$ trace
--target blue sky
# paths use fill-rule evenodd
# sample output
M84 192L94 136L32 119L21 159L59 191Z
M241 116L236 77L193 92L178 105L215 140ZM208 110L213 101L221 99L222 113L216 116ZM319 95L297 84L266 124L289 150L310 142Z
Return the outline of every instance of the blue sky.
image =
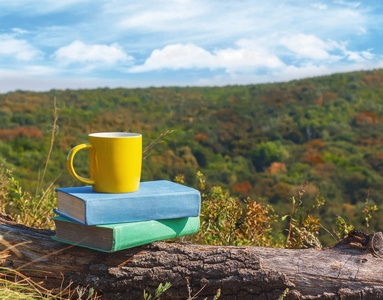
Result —
M383 4L382 0L354 1L338 0L332 1L284 0L237 0L233 1L219 0L128 0L68 0L64 1L44 0L0 0L0 93L18 89L40 91L71 88L174 86L214 86L276 82L349 71L383 68Z

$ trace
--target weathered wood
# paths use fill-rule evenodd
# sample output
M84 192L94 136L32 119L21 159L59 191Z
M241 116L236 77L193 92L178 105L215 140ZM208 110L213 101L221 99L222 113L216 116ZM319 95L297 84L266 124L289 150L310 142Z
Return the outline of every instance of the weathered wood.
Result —
M54 232L47 230L37 230L16 224L3 216L0 220L1 248L1 266L17 269L37 282L42 282L43 286L49 289L55 289L72 281L76 285L91 286L106 299L142 299L144 289L151 292L161 283L169 282L173 285L165 294L163 299L187 299L190 287L193 295L198 292L201 299L207 297L212 298L221 288L221 299L277 299L288 289L285 299L383 299L383 262L381 258L383 239L382 234L368 235L355 231L347 238L334 247L323 250L299 250L252 247L221 247L159 242L144 246L108 254L74 246L70 246L54 241L50 237Z

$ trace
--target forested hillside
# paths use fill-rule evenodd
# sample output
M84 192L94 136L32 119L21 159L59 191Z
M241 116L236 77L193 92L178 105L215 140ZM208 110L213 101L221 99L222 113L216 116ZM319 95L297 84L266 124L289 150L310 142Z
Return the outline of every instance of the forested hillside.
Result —
M338 214L353 222L365 205L366 199L380 207L383 200L383 70L342 74L282 83L243 86L127 89L53 90L44 93L20 91L0 95L0 156L6 166L14 169L14 174L26 188L32 189L44 164L49 149L53 115L53 100L55 96L59 110L58 129L46 178L47 183L56 179L56 186L81 185L71 177L66 169L66 154L74 146L87 140L87 133L109 131L127 131L143 133L144 147L163 133L170 131L144 161L142 180L168 179L173 180L176 175L183 174L187 185L195 185L197 169L207 176L209 184L219 184L241 197L263 198L275 207L278 215L287 214L291 205L288 198L296 193L307 179L305 202L314 202L318 191L326 200L326 205L322 208L321 217L326 224L334 224ZM76 155L76 164L80 174L87 177L87 152ZM374 226L379 226L380 221L377 217Z

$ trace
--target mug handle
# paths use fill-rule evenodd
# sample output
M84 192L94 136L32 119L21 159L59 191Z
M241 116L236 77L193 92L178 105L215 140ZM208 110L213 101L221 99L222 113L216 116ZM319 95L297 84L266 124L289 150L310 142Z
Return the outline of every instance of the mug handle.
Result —
M93 179L89 178L85 178L78 175L75 171L73 165L73 160L75 155L79 150L86 149L90 149L92 148L92 144L88 143L84 144L81 144L76 146L69 151L67 158L67 167L71 175L78 180L87 184L93 185L95 183Z

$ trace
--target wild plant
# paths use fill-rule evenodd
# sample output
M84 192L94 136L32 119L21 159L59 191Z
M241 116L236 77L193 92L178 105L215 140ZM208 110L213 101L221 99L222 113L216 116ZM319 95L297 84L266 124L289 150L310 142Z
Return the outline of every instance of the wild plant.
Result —
M246 205L246 211L244 221L242 228L244 232L244 234L250 242L250 244L254 246L273 247L278 246L278 244L272 237L273 229L272 225L277 222L278 215L274 213L274 209L271 205L260 202L255 201L248 197L244 202Z
M369 189L367 194L365 203L365 207L362 212L365 216L364 217L364 222L363 222L366 227L369 228L370 224L372 218L374 213L378 210L378 207L375 205L369 205L369 201L371 193L370 194L370 189Z
M302 198L305 192L304 188L308 185L308 181L306 181L298 193L296 197L291 197L290 199L293 205L290 215L286 215L282 217L282 221L289 217L289 225L288 234L286 242L286 248L303 248L312 247L321 248L322 245L318 237L321 226L320 219L316 217L313 211L323 206L325 202L324 198L317 194L316 203L310 206L306 210L303 204Z
M364 208L361 212L363 217L362 218L362 223L366 228L366 230L368 230L370 226L373 217L378 208L376 205L369 205L370 197L371 199L371 195L370 188L367 193ZM347 236L350 232L351 231L355 229L355 226L351 224L348 224L345 219L338 215L337 216L337 222L336 220L337 229L335 230L334 231L338 238L339 239L341 239Z
M350 231L354 229L354 226L350 224L347 224L347 223L341 216L337 215L337 220L336 222L337 228L336 232L334 229L334 231L339 240L345 237L349 234Z
M231 196L228 191L224 191L221 186L206 187L206 179L202 173L198 171L197 174L198 187L200 191L202 204L201 207L201 224L199 232L192 236L191 242L203 244L224 245L245 245L268 246L274 245L272 237L272 224L277 221L277 217L274 213L273 208L269 205L265 205L250 198L241 201L238 197ZM176 182L183 183L183 176L176 176Z
M21 223L27 226L37 228L46 228L53 229L54 225L50 218L54 216L53 208L57 207L57 199L51 184L42 194L34 194L34 195L24 191L19 182L13 176L11 170L6 170L7 179L9 184L7 195L7 199L4 204L4 208L5 212L11 215L16 222Z
M155 295L149 294L145 289L143 293L144 299L145 300L156 300L160 299L161 295L167 291L171 286L172 285L168 282L167 282L163 285L161 282L159 285L155 291L154 294Z

